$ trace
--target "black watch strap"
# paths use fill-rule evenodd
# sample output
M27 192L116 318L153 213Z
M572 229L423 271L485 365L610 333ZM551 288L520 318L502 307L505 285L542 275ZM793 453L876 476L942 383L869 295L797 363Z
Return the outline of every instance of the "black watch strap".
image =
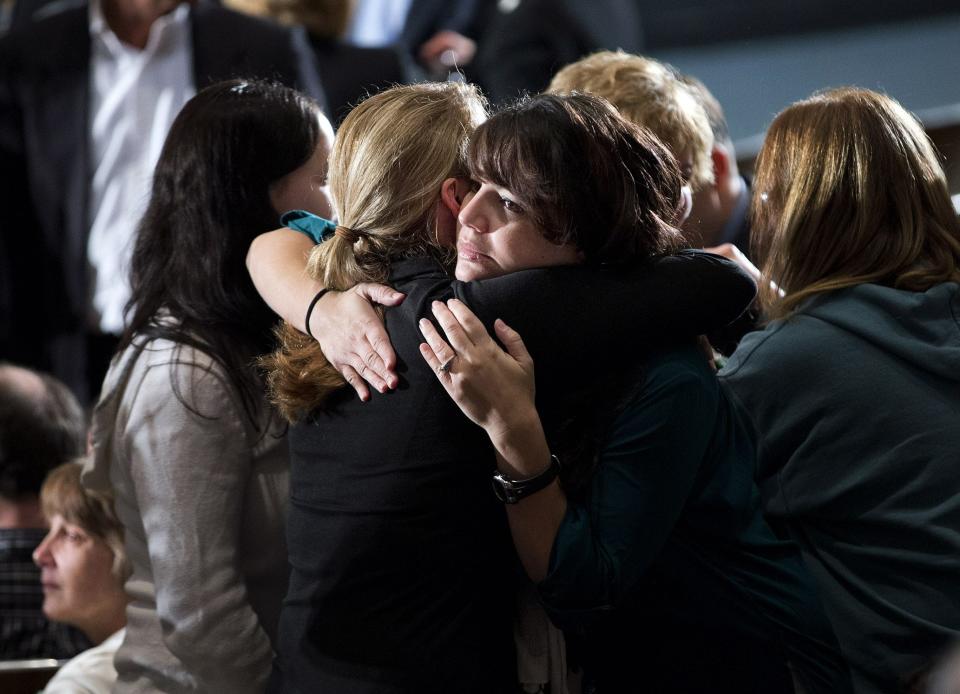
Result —
M545 488L557 478L560 468L559 460L556 455L551 455L550 466L543 472L534 477L522 480L514 480L504 477L502 473L495 473L492 479L493 490L497 498L502 502L508 504L516 504L521 500Z

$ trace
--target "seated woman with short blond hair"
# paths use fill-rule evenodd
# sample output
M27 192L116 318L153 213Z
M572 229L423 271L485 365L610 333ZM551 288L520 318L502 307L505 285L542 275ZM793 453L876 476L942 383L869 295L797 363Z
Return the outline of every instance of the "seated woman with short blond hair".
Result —
M123 585L129 571L123 540L123 529L114 512L112 496L85 489L80 483L81 463L71 462L55 468L48 476L41 490L41 502L50 530L34 553L34 560L40 568L44 594L43 610L48 619L69 624L81 630L95 645L69 661L51 680L44 691L48 694L106 693L110 691L116 679L113 656L122 641L126 623L125 609L128 600Z

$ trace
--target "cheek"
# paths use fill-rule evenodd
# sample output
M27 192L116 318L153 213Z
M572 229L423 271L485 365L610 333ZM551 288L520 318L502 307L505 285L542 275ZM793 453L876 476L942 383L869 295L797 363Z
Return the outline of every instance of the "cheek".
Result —
M548 256L550 250L546 245L541 243L533 236L534 233L524 229L522 233L504 235L498 249L498 254L501 264L504 268L512 271L526 269L530 267L541 265Z
M44 608L46 612L48 601L51 609L57 612L64 618L78 617L97 610L106 596L110 593L117 581L112 574L112 555L106 547L97 546L91 550L79 551L69 557L65 557L58 563L60 590L52 592L45 601Z
M310 191L310 206L308 210L320 216L331 220L334 216L332 199L328 188L321 189Z

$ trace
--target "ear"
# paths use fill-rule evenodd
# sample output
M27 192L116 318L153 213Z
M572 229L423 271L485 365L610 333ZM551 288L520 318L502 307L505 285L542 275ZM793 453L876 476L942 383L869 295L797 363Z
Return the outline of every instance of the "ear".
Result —
M441 202L451 213L455 219L459 216L460 210L464 203L466 197L471 189L471 185L468 180L460 178L446 178L441 185Z
M717 185L724 180L730 175L730 153L723 145L715 144L711 152L711 158L713 166L714 178L714 184Z

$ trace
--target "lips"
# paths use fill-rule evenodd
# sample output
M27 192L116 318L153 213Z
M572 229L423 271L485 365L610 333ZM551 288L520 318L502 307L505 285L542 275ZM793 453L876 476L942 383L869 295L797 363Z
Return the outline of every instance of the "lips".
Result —
M489 258L480 250L480 249L471 243L466 241L460 241L457 246L458 250L458 256L462 259L474 262L481 262Z

